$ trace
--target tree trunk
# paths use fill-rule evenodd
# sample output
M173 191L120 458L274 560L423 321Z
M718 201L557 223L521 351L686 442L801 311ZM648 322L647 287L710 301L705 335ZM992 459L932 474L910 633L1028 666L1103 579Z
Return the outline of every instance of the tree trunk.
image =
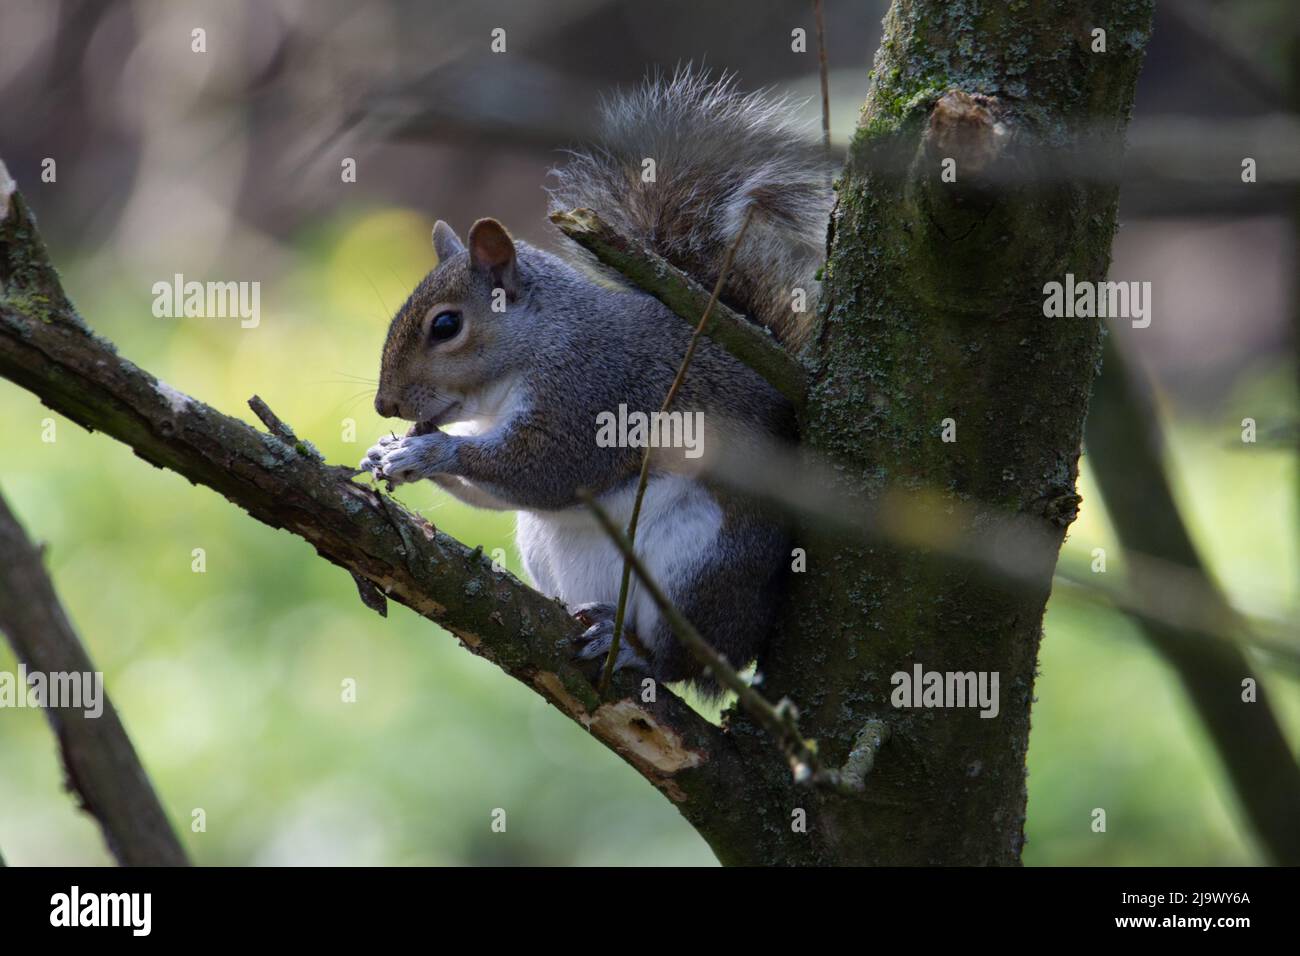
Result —
M1117 185L1050 180L1053 151L1083 148L1118 156L1151 23L1151 3L1091 2L972 5L898 0L888 14L871 90L838 192L824 286L823 317L803 435L805 446L835 460L847 488L864 496L913 491L925 516L958 534L983 535L1017 521L1043 533L1006 538L1006 555L1039 586L1021 587L918 550L809 532L797 543L808 551L808 571L795 579L784 629L763 666L765 693L799 702L801 727L831 764L843 761L868 718L884 718L891 731L861 798L808 790L784 807L755 810L761 840L719 849L725 861L852 864L1016 864L1024 842L1025 759L1042 618L1060 543L1077 510L1076 477L1083 422L1100 351L1099 319L1043 317L1044 285L1050 281L1105 279L1115 224ZM997 672L1001 693L997 718L981 718L978 709L899 709L891 705L891 674L924 671ZM791 814L800 806L807 814L807 834L792 829ZM745 718L732 720L742 746L762 746L744 734ZM943 159L955 159L956 182L942 181ZM1105 31L1105 52L1093 52L1097 28ZM946 419L957 440L942 440Z

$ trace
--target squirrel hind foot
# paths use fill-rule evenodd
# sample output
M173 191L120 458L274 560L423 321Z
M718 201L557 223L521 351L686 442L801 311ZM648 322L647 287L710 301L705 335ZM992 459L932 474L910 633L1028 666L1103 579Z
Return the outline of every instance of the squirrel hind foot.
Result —
M573 657L580 661L600 661L602 668L613 642L616 609L613 604L595 602L575 606L570 610L574 619L588 627L575 643ZM644 654L639 640L625 628L621 638L615 661L615 670L630 668L647 672L652 669Z

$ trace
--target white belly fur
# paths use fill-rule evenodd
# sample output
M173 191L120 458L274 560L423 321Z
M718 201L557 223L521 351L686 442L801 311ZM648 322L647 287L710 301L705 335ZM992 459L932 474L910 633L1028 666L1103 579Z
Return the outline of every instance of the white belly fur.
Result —
M571 606L590 602L617 603L623 559L585 507L550 512L518 512L517 542L526 569L539 589ZM713 547L723 522L722 510L703 485L683 475L654 476L648 483L636 534L636 551L659 584L670 596L699 572ZM633 574L629 594L626 626L654 651L653 640L660 614ZM601 497L601 502L616 523L625 528L630 517L636 481Z

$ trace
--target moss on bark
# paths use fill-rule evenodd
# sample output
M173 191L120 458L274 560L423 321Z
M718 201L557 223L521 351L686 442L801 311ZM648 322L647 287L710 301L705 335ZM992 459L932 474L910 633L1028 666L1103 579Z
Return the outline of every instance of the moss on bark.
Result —
M1052 531L1045 542L1008 544L1039 584L1022 588L923 553L824 535L805 535L810 570L797 578L783 635L763 664L766 692L799 701L802 726L832 763L843 759L868 718L883 717L893 730L860 799L820 793L808 799L809 835L784 839L784 860L838 863L913 864L1015 864L1023 844L1025 758L1042 617L1060 541L1078 506L1075 483L1083 421L1102 339L1097 320L1043 318L1043 285L1070 272L1080 279L1104 279L1115 222L1116 187L1044 178L1054 151L1082 143L1119 150L1151 17L1151 3L1104 0L1075 4L899 1L890 9L873 85L839 190L827 269L819 357L805 420L804 444L840 463L845 486L865 495L890 487L924 492L931 521L952 523L952 533L991 534L1008 520L1026 518ZM983 720L974 709L895 709L890 676L918 663L928 671L988 671L1000 674L1000 716ZM1091 53L1093 27L1107 32L1107 53ZM956 159L957 182L940 180L941 159ZM955 421L956 442L941 440L944 419ZM955 502L968 519L948 513Z

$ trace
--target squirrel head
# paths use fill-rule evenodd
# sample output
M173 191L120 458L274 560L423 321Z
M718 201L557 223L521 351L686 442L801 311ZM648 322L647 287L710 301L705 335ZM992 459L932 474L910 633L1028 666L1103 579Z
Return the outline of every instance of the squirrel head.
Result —
M496 219L478 219L464 244L449 225L439 219L432 235L439 265L426 276L392 320L384 348L375 406L383 417L399 417L429 428L461 420L474 396L510 372L498 366L511 349L498 347L510 334L506 306L518 297L520 280L515 244L506 230Z

